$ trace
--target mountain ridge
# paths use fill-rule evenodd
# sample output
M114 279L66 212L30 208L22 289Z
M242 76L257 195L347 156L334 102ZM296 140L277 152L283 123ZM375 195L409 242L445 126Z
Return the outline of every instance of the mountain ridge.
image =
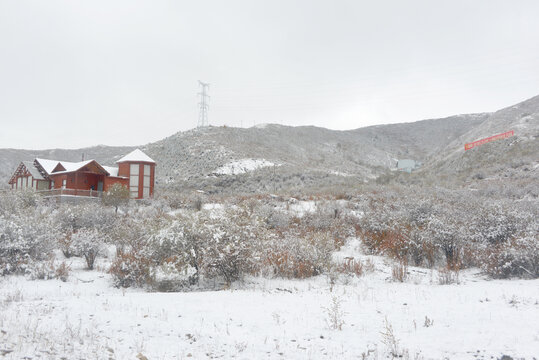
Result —
M157 186L179 190L201 189L211 192L249 192L345 185L354 186L373 180L394 170L398 159L409 158L422 161L425 165L421 172L433 177L438 173L446 175L468 169L472 160L465 160L493 147L488 146L482 150L464 153L464 143L515 127L515 139L501 142L505 144L515 140L524 141L525 147L535 149L536 142L532 142L539 133L539 95L514 105L491 113L462 114L438 119L429 119L405 123L376 125L349 130L334 130L313 126L289 126L273 124L258 125L250 128L211 127L178 132L158 141L139 147L157 162ZM8 179L20 161L31 160L36 157L73 161L79 161L83 153L86 159L92 158L106 165L115 165L115 160L138 147L134 146L98 146L78 149L22 150L14 149L0 149L0 180L5 188ZM231 174L218 170L228 166L248 163L252 167L240 174ZM532 155L525 156L525 163L533 162ZM266 165L252 168L253 164Z

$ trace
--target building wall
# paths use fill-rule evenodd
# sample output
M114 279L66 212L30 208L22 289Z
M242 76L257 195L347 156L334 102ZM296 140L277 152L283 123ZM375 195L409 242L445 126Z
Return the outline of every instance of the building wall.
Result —
M36 188L38 191L43 190L49 190L50 188L50 181L46 180L36 180L37 183Z
M54 189L61 189L63 180L67 180L66 185L66 189L89 190L98 190L98 185L99 181L103 181L103 191L107 191L113 184L118 183L128 187L129 181L127 178L113 177L97 174L87 173L78 173L76 176L74 172L69 174L53 175L49 176L54 180Z
M416 164L414 160L406 159L402 159L404 160L399 160L397 166L399 169L404 168L410 168L414 169L416 165Z
M154 192L155 174L155 163L139 162L125 162L119 164L119 175L124 176L129 178L128 182L130 191L134 188L131 183L132 174L131 173L131 165L138 166L138 176L139 176L137 185L138 189L137 193L132 193L132 198L139 199L150 197L153 197ZM149 166L149 192L148 196L144 197L144 184L145 170L145 166Z
M118 183L128 188L129 186L129 179L127 178L113 177L105 177L104 186L104 191L108 191L110 187L117 183Z
M87 173L70 173L68 174L54 175L50 175L50 177L54 182L54 189L58 189L62 188L63 182L66 179L66 189L88 190L92 189L94 190L98 190L98 182L103 181L104 186L104 175L95 174Z
M17 190L24 189L30 189L34 188L35 180L29 175L20 175L15 178L15 182L11 184L13 190L14 189L19 189Z
M67 179L67 175L51 175L49 176L53 183L52 184L51 189L58 189L62 188L62 184L64 179Z
M118 164L119 165L118 169L119 167L118 175L122 177L129 177L129 163L125 162Z

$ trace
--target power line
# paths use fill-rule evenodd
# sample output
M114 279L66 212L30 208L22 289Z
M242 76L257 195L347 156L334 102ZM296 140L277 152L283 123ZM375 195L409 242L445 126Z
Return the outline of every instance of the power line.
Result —
M197 128L209 126L208 116L209 106L209 102L210 96L208 95L209 87L210 83L204 83L199 80L199 86L201 87L201 91L198 94L200 98L199 107L199 116Z

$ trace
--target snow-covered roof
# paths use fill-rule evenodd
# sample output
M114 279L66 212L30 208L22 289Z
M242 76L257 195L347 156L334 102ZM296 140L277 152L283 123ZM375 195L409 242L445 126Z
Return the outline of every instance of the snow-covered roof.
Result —
M92 160L83 161L74 163L72 162L61 161L59 164L65 168L65 170L53 172L54 175L68 173L77 171L83 168L91 163L94 163L100 168L104 171L108 173L108 170L107 170L101 165L96 161L92 159Z
M37 180L41 180L45 179L43 177L35 166L33 162L29 161L23 161L24 164L27 169L30 173L33 178Z
M106 166L102 166L110 175L110 176L114 177L118 177L119 168L115 167Z
M65 169L65 171L60 171L63 172L71 172L76 171L94 161L95 160L86 160L88 161L74 162L60 161L60 163ZM59 173L61 172L57 172L55 173Z
M35 160L36 160L47 173L48 174L50 174L58 164L61 161L56 160L52 160L36 158Z
M135 149L135 150L121 158L121 159L117 161L117 163L128 162L142 162L155 163L155 161L151 159L151 158L139 149Z

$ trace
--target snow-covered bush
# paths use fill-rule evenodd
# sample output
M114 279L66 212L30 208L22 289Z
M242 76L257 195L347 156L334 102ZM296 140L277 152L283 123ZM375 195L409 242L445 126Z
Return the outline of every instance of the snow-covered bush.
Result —
M195 268L188 266L183 267L180 271L175 263L167 261L151 268L151 277L154 288L158 291L165 292L179 291L179 290L187 288L191 285L193 285L192 280L197 271Z
M4 275L15 272L25 272L26 268L36 261L40 261L46 259L53 249L53 241L56 236L56 231L50 220L50 209L38 203L36 199L31 195L27 195L25 191L18 194L13 194L3 195L0 201L0 274ZM34 199L28 203L28 198Z
M458 284L459 280L459 269L450 269L446 267L442 268L440 268L438 272L438 284L443 285Z
M109 272L112 276L115 287L129 287L133 286L142 287L148 285L152 285L152 278L150 272L152 265L155 264L155 248L152 242L152 235L167 225L167 219L163 218L159 212L149 211L140 211L125 217L118 219L114 228L110 231L111 241L116 247L116 258L111 265Z
M73 235L81 230L96 230L104 234L108 234L112 233L115 227L116 219L112 210L103 206L99 203L89 202L90 203L72 204L64 204L57 209L53 220L60 232L58 239L58 245L67 258L75 254L80 255L73 246Z
M114 285L117 287L123 287L125 288L134 286L141 287L145 285L151 284L151 278L150 274L151 262L148 256L142 252L131 251L119 253L109 269L109 272L112 276Z
M124 185L118 183L114 183L105 193L104 191L102 199L104 205L115 207L115 213L117 213L120 206L128 204L130 197L130 193L128 188Z
M222 278L227 286L234 281L242 279L245 273L251 272L254 265L253 250L253 242L257 235L261 225L259 219L255 216L251 216L243 209L229 208L220 217L214 217L208 212L203 210L195 213L191 217L182 219L183 225L182 229L183 233L176 238L176 245L180 245L176 253L182 260L183 266L189 266L197 270L197 275L203 275L206 279Z
M536 229L535 234L531 232L527 235L520 238L516 238L506 242L494 246L485 250L483 257L482 267L486 273L496 278L520 277L535 278L539 278L539 237Z
M274 235L268 236L262 244L264 250L261 253L263 266L270 269L274 276L289 278L305 278L321 274L330 268L331 264L331 255L335 248L334 240L326 233L314 233L309 236L299 236L296 234L284 234L284 238Z
M273 206L269 205L263 205L258 207L257 207L255 211L257 216L263 221L264 221L269 228L274 229L283 229L289 227L293 217L289 214Z
M164 269L169 269L168 273L189 274L187 281L190 285L197 283L200 275L199 271L201 266L205 235L201 232L205 229L198 229L198 216L194 215L181 218L173 221L167 226L159 230L151 239L151 253L152 261L156 267L164 266ZM182 274L178 279L178 286L186 285ZM174 272L170 269L174 266ZM169 283L173 280L168 279Z
M29 276L30 279L35 280L41 280L58 279L66 283L71 268L64 262L58 264L55 260L54 256L50 256L50 258L46 260L33 262L28 265L25 270L25 275Z
M104 242L105 235L96 229L89 229L83 228L72 234L71 239L72 246L76 253L85 258L86 263L89 270L93 270L94 266L95 260L101 251L103 250L105 241Z

